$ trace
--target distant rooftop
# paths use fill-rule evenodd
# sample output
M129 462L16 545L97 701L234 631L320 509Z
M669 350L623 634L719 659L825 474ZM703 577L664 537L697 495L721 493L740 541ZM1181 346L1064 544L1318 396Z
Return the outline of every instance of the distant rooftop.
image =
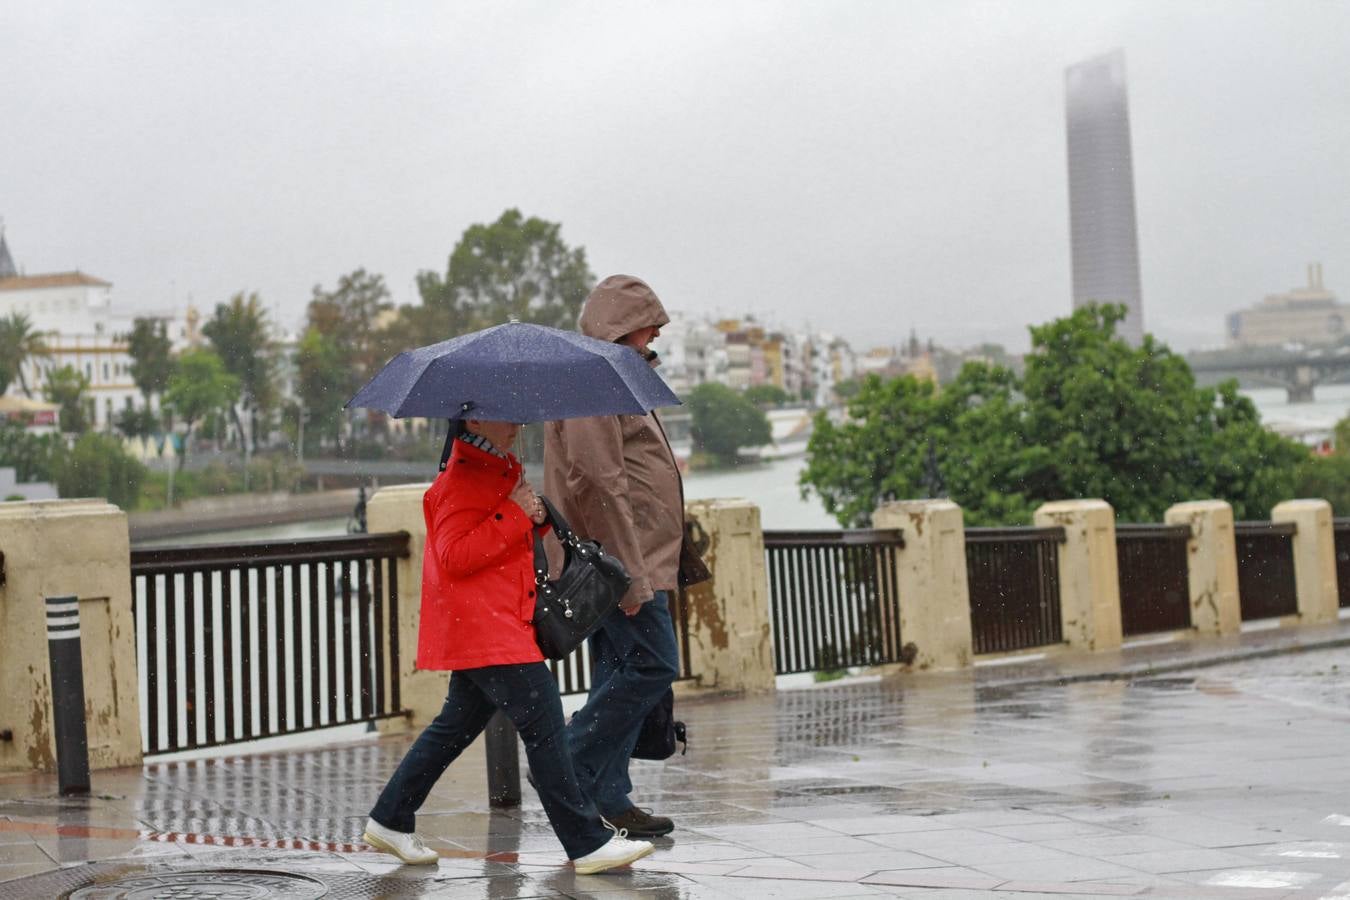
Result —
M78 271L70 272L33 275L12 275L8 277L0 277L0 291L12 291L77 286L110 287L111 283Z

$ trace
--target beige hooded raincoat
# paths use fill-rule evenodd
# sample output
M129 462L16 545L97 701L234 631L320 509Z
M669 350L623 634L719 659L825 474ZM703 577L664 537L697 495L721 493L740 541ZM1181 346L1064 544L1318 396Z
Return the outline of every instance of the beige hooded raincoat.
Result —
M656 590L675 590L684 523L681 475L659 419L654 411L646 415L625 415L563 420L547 423L545 443L545 493L579 534L597 540L623 562L634 580L621 605L630 608L651 599ZM643 327L665 325L670 321L660 301L648 285L636 277L617 275L605 279L588 295L579 320L580 330L588 336L611 342ZM551 541L550 557L556 571L558 554L555 541Z

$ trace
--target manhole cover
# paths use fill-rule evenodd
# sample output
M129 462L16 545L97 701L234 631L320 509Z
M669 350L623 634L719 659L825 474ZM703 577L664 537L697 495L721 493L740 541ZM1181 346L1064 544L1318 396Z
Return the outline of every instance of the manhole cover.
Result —
M329 892L323 883L308 877L278 872L251 870L210 870L206 871L186 871L131 877L78 889L66 895L71 900L255 900L259 898L287 898L291 900L312 900L323 897Z

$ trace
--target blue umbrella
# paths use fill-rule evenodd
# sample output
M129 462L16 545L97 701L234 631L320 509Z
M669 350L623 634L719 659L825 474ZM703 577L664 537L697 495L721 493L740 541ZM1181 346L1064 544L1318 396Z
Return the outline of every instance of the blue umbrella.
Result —
M679 399L641 356L631 348L540 325L512 322L398 354L345 405L378 409L395 417L460 418L523 423L612 414L643 414L655 408L679 404Z

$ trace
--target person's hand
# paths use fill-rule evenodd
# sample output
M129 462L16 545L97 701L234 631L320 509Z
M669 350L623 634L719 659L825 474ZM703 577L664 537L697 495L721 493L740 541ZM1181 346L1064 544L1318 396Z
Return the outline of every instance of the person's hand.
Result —
M645 601L636 601L627 606L624 602L620 604L620 610L626 615L630 617L634 616L638 613ZM654 595L647 599L649 600L654 599Z
M526 514L535 525L543 524L546 518L546 511L543 503L535 493L523 475L512 492L510 497Z

